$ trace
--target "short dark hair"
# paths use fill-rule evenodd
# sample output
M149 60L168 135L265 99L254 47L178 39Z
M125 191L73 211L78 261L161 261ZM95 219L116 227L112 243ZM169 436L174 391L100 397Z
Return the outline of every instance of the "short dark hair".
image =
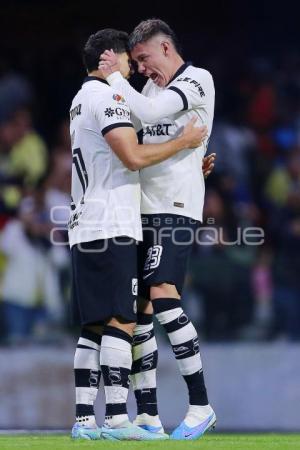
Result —
M99 58L101 53L108 49L108 50L113 49L115 53L129 52L129 38L126 32L108 28L99 31L89 37L84 47L83 52L83 61L86 68L88 72L98 69Z
M131 51L137 44L147 41L158 34L162 34L169 38L173 44L177 52L181 55L181 48L178 41L177 36L167 23L159 19L154 18L143 21L138 24L130 35L129 40L129 46Z

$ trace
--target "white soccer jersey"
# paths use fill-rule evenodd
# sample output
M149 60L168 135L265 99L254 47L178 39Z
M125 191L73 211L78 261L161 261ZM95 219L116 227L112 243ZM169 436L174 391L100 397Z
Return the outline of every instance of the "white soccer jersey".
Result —
M186 216L198 220L202 220L205 186L202 170L202 160L205 154L212 127L215 95L213 79L208 71L184 63L176 73L173 78L165 88L160 88L150 78L146 84L141 94L138 94L120 74L113 74L107 79L112 85L123 93L132 112L141 119L143 127L143 140L145 144L161 143L176 137L182 132L183 128L192 117L198 116L198 125L206 125L208 129L208 137L202 145L196 149L183 151L163 162L141 170L140 177L142 193L141 212L145 214L170 213Z
M104 137L107 132L116 127L132 127L130 116L130 111L123 97L106 83L95 77L87 77L82 87L73 100L70 112L70 129L73 158L71 197L72 195L71 212L69 223L69 238L70 246L79 243L121 236L128 236L138 240L142 240L142 235L140 215L140 184L138 171L134 172L127 169L109 146Z

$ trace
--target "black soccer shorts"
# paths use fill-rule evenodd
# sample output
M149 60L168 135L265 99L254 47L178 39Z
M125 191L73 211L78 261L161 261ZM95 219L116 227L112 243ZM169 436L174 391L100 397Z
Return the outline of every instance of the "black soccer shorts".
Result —
M179 294L182 292L186 274L188 262L194 242L195 234L200 222L187 217L173 214L149 214L142 215L143 237L143 241L138 244L138 283L140 296L149 299L150 297L150 287L162 283L167 283L175 285Z
M103 324L112 317L120 317L124 320L130 322L136 322L137 276L137 245L135 240L128 237L117 237L117 238L98 240L74 245L71 250L72 262L72 310L73 322L80 325L97 324Z

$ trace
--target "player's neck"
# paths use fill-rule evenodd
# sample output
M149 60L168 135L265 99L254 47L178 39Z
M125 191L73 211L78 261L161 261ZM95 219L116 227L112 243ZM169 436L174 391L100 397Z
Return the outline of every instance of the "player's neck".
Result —
M99 70L94 70L90 72L89 71L88 76L91 76L99 78L103 80L104 80L106 79L102 76L102 72Z
M175 75L178 70L185 62L180 55L178 55L178 54L174 56L174 60L172 66L172 74L171 78Z

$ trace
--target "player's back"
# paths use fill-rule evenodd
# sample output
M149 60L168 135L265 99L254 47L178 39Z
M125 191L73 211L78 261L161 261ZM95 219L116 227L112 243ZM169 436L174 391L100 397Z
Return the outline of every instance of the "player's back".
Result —
M191 118L197 116L199 126L204 125L208 126L208 137L202 145L196 149L183 151L161 163L144 169L140 173L142 196L141 212L147 214L164 213L177 214L202 220L202 213L204 198L205 186L202 171L202 160L205 154L209 137L212 127L214 108L214 86L212 78L208 71L190 65L184 64L165 89L171 89L181 95L183 102L183 110L171 116L163 118L154 124L143 123L143 143L160 143L178 136ZM149 97L155 97L163 90L149 79L143 90L143 94Z
M105 134L114 128L128 126L132 126L130 119L130 111L123 98L104 82L94 77L87 77L82 87L73 99L70 111L70 130L73 156L72 179L71 193L72 197L69 231L70 244L114 237L124 235L141 240L140 217L140 188L138 172L133 172L127 169L111 149L105 139Z

